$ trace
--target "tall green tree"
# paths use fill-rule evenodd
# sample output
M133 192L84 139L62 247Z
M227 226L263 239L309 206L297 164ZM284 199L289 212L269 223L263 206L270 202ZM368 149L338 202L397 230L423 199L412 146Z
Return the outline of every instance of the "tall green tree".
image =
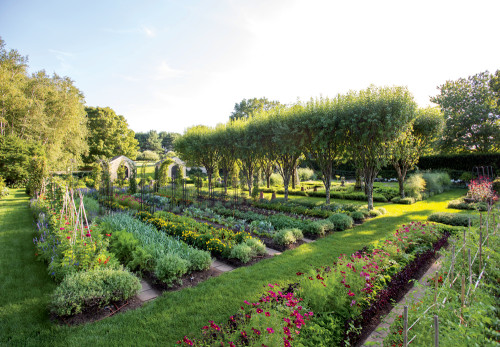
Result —
M89 164L103 158L109 159L115 156L123 155L133 160L137 157L138 141L135 139L133 130L129 129L126 119L122 116L116 114L110 107L86 107L85 110L87 112L88 120L89 134L88 141L89 151L88 155L84 156L84 162Z
M163 131L159 133L159 137L161 142L161 145L165 151L173 151L174 149L174 144L175 140L181 136L179 133L169 132L168 132Z
M240 168L240 174L243 174L246 181L250 197L253 186L254 176L259 166L260 152L259 150L262 145L260 141L261 136L256 120L248 121L243 120L245 119L241 119L232 123L235 138L237 139L235 143L236 155L239 160L237 162Z
M6 51L4 40L0 40L0 134L15 134L24 141L41 143L47 154L48 166L51 170L64 169L70 161L80 161L81 155L87 151L87 121L84 109L84 101L83 94L76 88L68 77L61 77L57 75L49 76L43 70L28 76L27 69L27 59L23 57L15 50Z
M336 107L336 100L324 99L320 99L312 100L306 104L305 109L300 119L301 128L304 133L304 145L307 156L314 160L314 161L321 171L322 177L326 192L326 204L330 205L330 194L331 182L334 164L340 162L343 158L345 151L344 139L345 135L343 130L340 126L340 120L337 113Z
M148 133L140 132L136 132L134 135L135 138L138 142L139 147L139 151L143 152L144 151L146 150L146 143L148 135Z
M299 104L286 108L282 107L270 110L269 126L272 131L272 147L271 152L279 174L282 176L284 184L284 199L288 201L288 195L289 185L297 167L299 159L303 153L304 143L304 137L300 126L295 115L299 113L303 112L303 107Z
M213 137L214 129L202 125L198 125L187 129L184 135L177 139L174 144L175 152L185 161L193 166L200 165L206 168L208 179L209 187L212 187L212 179L220 160L220 154L216 143L214 142L215 136Z
M160 138L156 130L150 130L148 133L147 139L146 140L145 149L148 150L158 153L158 154L163 152L162 143Z
M373 184L376 176L382 167L389 163L390 157L389 147L398 139L402 131L406 130L415 117L416 107L413 97L405 87L391 87L379 88L372 86L359 92L352 92L340 97L338 106L340 121L340 126L344 128L346 132L347 148L357 167L363 174L369 210L373 209Z
M446 121L440 148L445 152L467 152L471 151L484 152L495 152L500 150L500 114L498 104L498 95L495 91L496 85L496 79L489 72L485 71L469 77L447 82L439 87L440 93L430 100L440 106L444 114Z
M222 125L224 124L219 124L216 128L213 134L214 138L214 142L217 147L220 154L220 158L218 168L222 170L222 176L224 183L224 188L225 194L227 194L228 184L231 173L237 160L236 143L237 140L236 136L236 132L232 124Z
M238 119L249 119L253 114L258 113L262 111L267 111L281 104L277 101L271 101L264 97L258 99L256 98L248 99L243 99L240 103L236 103L230 117L230 122Z
M433 108L429 107L422 109L418 109L416 118L412 124L403 132L400 135L390 148L391 162L396 171L398 180L400 197L405 199L404 183L407 172L413 169L422 155L440 135L442 131L444 120L439 108Z

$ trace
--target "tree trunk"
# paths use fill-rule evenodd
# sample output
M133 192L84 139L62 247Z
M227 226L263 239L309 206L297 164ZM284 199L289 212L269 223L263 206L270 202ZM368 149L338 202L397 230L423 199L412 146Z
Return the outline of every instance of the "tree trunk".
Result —
M285 201L288 201L288 194L290 179L290 174L285 174L283 178L284 178L284 197Z
M227 186L229 175L229 171L227 170L223 170L224 186L224 194L227 195Z
M251 196L252 189L253 185L253 171L252 174L251 174L248 169L247 174L247 183L249 190L249 191L248 195Z
M404 183L404 179L400 176L398 174L398 179L400 195L401 199L403 199L405 198Z
M402 167L397 163L393 163L393 165L397 173L398 178L400 198L403 199L405 198L404 186L404 182L407 170L407 168Z
M267 189L268 188L270 188L270 175L268 176L266 176Z
M354 188L354 191L361 191L362 188L361 183L361 169L356 169L355 176L356 176L356 180Z
M295 172L296 169L294 168L292 172L292 190L295 190L296 185L296 181Z

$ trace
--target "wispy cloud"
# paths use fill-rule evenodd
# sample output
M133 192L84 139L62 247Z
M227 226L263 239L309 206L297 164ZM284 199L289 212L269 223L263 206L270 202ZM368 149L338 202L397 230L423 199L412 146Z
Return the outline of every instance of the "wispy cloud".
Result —
M162 61L158 67L157 66L157 71L155 77L154 75L154 79L158 80L162 80L172 78L179 77L185 74L184 70L175 69L168 65L166 61Z
M152 37L156 36L156 32L153 28L145 26L142 26L141 31L147 35L145 36Z
M60 62L60 68L61 72L66 72L72 69L74 67L67 61L75 57L76 56L72 53L64 51L52 49L47 50L54 55L56 59Z
M120 29L112 28L103 28L102 30L109 33L116 34L143 34L150 38L155 37L157 32L156 31L154 27L148 26L143 25L139 27L125 28Z

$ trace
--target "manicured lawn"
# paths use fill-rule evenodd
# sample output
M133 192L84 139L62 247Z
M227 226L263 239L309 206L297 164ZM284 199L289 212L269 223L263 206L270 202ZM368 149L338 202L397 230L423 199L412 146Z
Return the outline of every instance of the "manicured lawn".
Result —
M99 322L72 328L57 326L49 322L46 307L49 295L55 286L47 276L45 265L34 262L32 239L33 235L31 216L27 206L27 197L18 189L13 195L0 202L0 255L2 270L0 277L2 292L0 315L0 344L16 345L166 345L170 346L185 335L193 336L209 320L225 322L231 314L236 313L244 300L256 299L267 283L292 283L296 278L296 272L331 263L341 253L349 254L394 232L398 226L413 220L425 220L430 213L440 211L459 212L446 209L447 202L464 194L466 190L452 190L413 205L375 204L387 208L388 215L372 219L353 229L332 235L270 259L262 261L250 267L245 267L206 281L195 287L176 292L168 292L140 309L127 312Z

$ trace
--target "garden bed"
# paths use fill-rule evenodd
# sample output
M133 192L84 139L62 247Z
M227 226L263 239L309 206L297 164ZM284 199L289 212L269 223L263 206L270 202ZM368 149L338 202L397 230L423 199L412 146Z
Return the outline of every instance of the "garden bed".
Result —
M447 241L451 234L446 233L441 239L434 243L433 248L419 255L410 263L392 278L388 286L379 293L374 303L362 312L361 317L354 322L350 321L345 323L345 331L349 329L349 324L361 325L362 327L359 335L350 334L348 337L352 346L361 346L364 342L377 327L380 323L383 317L391 311L395 303L399 302L414 286L413 279L420 279L440 256L436 253L442 248L448 245Z

